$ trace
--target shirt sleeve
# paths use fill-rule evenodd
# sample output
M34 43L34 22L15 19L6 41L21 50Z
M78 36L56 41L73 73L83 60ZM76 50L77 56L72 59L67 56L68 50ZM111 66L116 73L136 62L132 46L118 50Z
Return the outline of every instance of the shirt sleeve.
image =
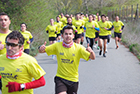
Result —
M81 45L80 52L80 54L81 58L85 59L87 62L89 59L90 54L87 50L86 52L86 48Z
M45 51L49 57L50 54L51 55L56 55L56 44L58 43L53 43L55 44L52 44L48 46L46 46Z
M32 61L27 64L27 67L29 71L28 71L31 76L36 80L45 75L46 73L41 67L40 65L39 67L39 65L36 60L36 59L33 58Z

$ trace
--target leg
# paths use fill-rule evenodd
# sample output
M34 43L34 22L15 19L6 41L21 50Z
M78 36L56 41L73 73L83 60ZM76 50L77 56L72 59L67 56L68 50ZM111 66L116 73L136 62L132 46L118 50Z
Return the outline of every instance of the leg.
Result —
M98 44L100 48L99 56L100 55L102 54L102 39L99 39Z
M87 46L88 47L90 43L90 39L87 37L86 36Z
M67 94L77 94L78 88L78 84L80 83L77 82L76 81L73 85L68 87L68 89Z
M91 38L90 41L90 46L93 50L94 38Z
M80 44L81 38L77 38L76 43Z
M115 38L116 50L118 47L118 37L115 37Z
M58 78L56 77L54 78L55 86L55 94L66 94L67 89L66 85Z
M81 42L81 46L82 44L83 46L84 38L82 35Z
M106 50L107 39L105 39L103 40L104 44L104 53L103 51L104 55Z

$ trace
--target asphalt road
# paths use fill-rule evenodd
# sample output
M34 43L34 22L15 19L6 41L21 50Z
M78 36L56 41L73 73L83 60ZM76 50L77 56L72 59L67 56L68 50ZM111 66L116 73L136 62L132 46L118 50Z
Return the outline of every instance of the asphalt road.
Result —
M82 59L81 58L79 69L79 85L78 94L140 94L140 63L134 55L130 52L129 53L129 49L124 47L123 45L119 44L119 49L115 49L115 43L113 39L112 39L110 44L108 46L108 53L105 55L108 57L104 58L101 54L101 56L99 56L99 50L95 49L94 50L94 51L96 55L96 59L94 60L86 61ZM54 91L54 77L56 73L57 69L57 61L56 59L52 60L51 56L47 56L47 54L45 53L43 54L39 54L35 57L40 65L41 65L46 72L45 78L47 82L47 84L43 87L36 89L34 89L34 94L55 94ZM86 45L86 43L83 44Z
M124 46L119 44L119 49L115 49L115 43L113 39L112 39L110 44L108 46L108 50L107 57L105 58L101 55L100 57L99 54L99 50L95 49L94 50L94 51L96 55L96 59L94 60L86 61L82 59L80 60L79 73L79 85L78 94L140 94L140 63L134 55L130 52L129 53L129 49L124 47ZM43 87L39 87L41 88L34 89L34 94L55 94L54 91L54 77L56 73L57 69L57 62L56 57L53 61L51 57L52 56L47 56L46 52L42 54L38 54L35 58L36 58L38 62L46 72L46 75L44 76L46 80L46 85ZM86 45L86 43L83 44Z

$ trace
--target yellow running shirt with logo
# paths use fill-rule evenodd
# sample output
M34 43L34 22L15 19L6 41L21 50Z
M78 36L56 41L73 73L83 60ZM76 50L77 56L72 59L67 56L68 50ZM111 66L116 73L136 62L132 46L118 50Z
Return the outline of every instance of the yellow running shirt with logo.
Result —
M82 58L86 60L89 60L90 53L87 50L86 52L86 48L79 44L74 43L71 48L67 48L63 47L62 42L58 42L60 43L55 43L49 46L48 47L47 45L45 50L48 55L56 55L57 57L57 61L58 65L56 77L57 76L67 80L75 82L78 82L78 76L79 78L78 69L80 58Z
M2 33L0 33L0 43L1 41L4 46L5 47L1 50L0 51L0 55L7 53L6 52L6 47L5 40L8 34L12 32L11 30L10 32L6 34Z
M96 31L94 27L93 29L93 25L97 28L99 28L99 26L97 22L95 21L89 22L89 21L85 23L86 31L86 37L91 38L95 38L95 33L97 30Z
M118 33L122 33L123 32L119 30L123 27L121 26L125 26L124 25L122 21L117 21L119 22L114 21L113 24L114 28L114 32Z
M29 89L25 90L18 92L20 91L9 93L8 92L8 87L5 86L8 85L8 82L12 82L23 83L31 82L33 79L34 78L36 80L45 75L46 74L44 70L40 67L36 60L36 59L31 56L26 54L23 52L21 56L21 57L17 58L19 59L14 59L14 60L6 58L6 54L1 55L0 58L0 74L2 78L2 94L33 94L33 89Z
M29 40L33 38L32 34L28 31L23 31L25 32L21 31L20 32L23 36L25 40L24 41L24 49L30 49L30 44L27 43L27 41L31 41Z

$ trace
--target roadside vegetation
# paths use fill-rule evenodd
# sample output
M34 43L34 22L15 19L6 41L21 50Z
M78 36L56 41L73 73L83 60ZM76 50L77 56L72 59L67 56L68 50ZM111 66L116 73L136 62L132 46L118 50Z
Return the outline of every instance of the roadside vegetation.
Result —
M37 47L45 42L43 41L47 41L48 44L48 36L45 31L46 26L50 23L49 22L50 18L54 18L53 19L62 12L65 14L67 13L70 14L74 14L80 12L91 14L95 14L98 12L101 14L107 14L107 11L110 9L120 8L120 7L129 5L133 4L137 4L139 0L0 0L0 12L6 12L10 17L12 22L10 28L12 30L18 30L20 29L20 25L23 21L24 22L28 25L27 30L29 30L32 34L34 36L34 40L32 44L31 43L31 48L30 55L35 56L38 52L37 48L39 48ZM127 44L130 48L131 52L132 50L133 52L135 47L135 51L137 54L138 58L140 58L140 54L137 53L138 51L139 53L139 44L140 40L138 36L140 35L139 29L140 29L139 25L137 24L134 25L133 23L127 23L124 30L123 39L122 41Z

